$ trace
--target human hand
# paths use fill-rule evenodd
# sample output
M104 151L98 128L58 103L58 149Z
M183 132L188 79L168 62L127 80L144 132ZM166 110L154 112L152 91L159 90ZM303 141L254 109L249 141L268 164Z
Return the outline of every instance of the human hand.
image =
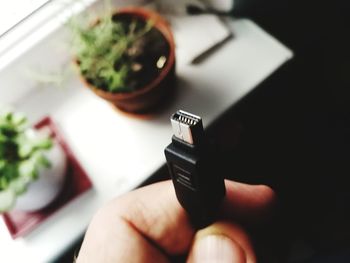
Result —
M243 228L233 221L250 222L264 218L271 209L275 198L274 192L268 186L253 186L225 180L226 194L220 212L220 220L204 229L197 231L192 227L185 211L177 201L173 185L170 181L158 183L135 190L113 200L103 207L94 217L87 231L78 257L76 262L169 262L169 256L188 254L187 262L247 262L252 263L257 261L249 238Z

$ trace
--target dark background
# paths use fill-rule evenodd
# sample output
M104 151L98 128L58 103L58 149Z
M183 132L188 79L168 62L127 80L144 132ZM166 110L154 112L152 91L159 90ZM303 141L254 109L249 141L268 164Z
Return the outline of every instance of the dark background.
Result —
M324 1L306 0L302 1L292 0L236 0L236 6L232 13L237 17L247 17L255 21L263 28L295 52L295 58L286 64L244 99L227 112L223 117L210 127L210 132L213 139L224 136L228 143L223 160L230 161L230 166L226 166L226 177L244 182L268 184L275 189L279 197L278 209L272 221L252 231L260 262L350 262L350 193L349 189L350 159L350 31L350 2L343 0ZM146 183L164 179L169 177L164 167ZM73 253L78 249L79 244L57 261L62 262L71 262Z
M266 183L272 186L280 197L279 228L275 231L281 235L277 237L275 251L284 252L284 249L290 250L297 243L303 243L303 249L307 248L312 255L296 262L350 262L349 229L350 217L349 165L350 135L350 56L349 17L350 5L348 1L271 1L249 1L250 7L241 6L236 14L250 17L295 52L295 59L286 65L247 98L233 111L244 130L237 146L235 159L238 177L249 182ZM276 262L285 262L282 258Z

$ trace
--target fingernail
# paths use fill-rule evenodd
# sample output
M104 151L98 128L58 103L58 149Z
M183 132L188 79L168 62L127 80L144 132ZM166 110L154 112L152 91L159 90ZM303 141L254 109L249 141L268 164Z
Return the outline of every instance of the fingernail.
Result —
M209 235L201 238L195 242L192 252L192 258L191 262L196 262L207 263L211 262L224 263L224 262L237 263L245 262L245 255L241 247L229 238L223 235Z

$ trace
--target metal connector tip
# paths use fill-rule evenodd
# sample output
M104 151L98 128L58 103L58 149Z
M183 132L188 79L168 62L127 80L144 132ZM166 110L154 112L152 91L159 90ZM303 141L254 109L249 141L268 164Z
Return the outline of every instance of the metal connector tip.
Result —
M191 144L195 144L198 139L196 138L201 137L203 130L202 120L201 117L195 115L182 110L178 110L177 112L173 114L171 118L171 122L174 134L175 137L182 140L187 143Z

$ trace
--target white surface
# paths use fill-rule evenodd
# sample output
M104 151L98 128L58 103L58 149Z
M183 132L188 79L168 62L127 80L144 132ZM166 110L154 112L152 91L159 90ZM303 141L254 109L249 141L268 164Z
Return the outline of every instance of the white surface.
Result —
M208 4L211 7L216 10L221 11L227 11L225 12L232 10L234 6L234 0L204 0L204 2Z
M63 251L82 234L93 214L106 200L132 189L158 169L165 161L163 150L170 141L172 134L169 116L176 110L180 108L201 116L205 127L232 105L249 92L285 62L293 56L292 52L262 30L251 21L240 19L229 23L235 37L228 42L199 65L178 64L177 72L178 78L178 92L172 103L163 113L148 120L135 119L119 112L84 88L75 76L65 88L42 87L37 89L30 80L20 77L24 61L34 61L39 65L48 65L47 61L54 61L59 58L59 53L53 55L48 40L37 46L15 63L0 73L0 93L1 103L13 103L20 109L30 113L31 120L35 121L47 114L52 115L78 159L89 174L94 185L94 189L69 204L27 236L14 241L9 237L6 228L0 219L0 236L1 258L3 262L46 262L53 259ZM52 53L45 54L46 48Z
M44 37L55 29L59 27L63 22L67 20L69 16L82 10L96 0L78 0L75 4L71 4L72 0L51 0L50 2L44 5L28 17L21 23L17 25L0 38L0 70L9 64L12 60L19 57L31 47L38 43ZM17 0L13 2L7 1L4 3L0 2L0 6L5 16L2 16L2 19L11 23L16 19L28 12L30 8L37 7L40 5L41 0L23 0L21 1ZM4 28L9 25L3 24ZM19 2L29 2L20 4ZM8 20L9 15L12 19ZM12 10L16 7L16 11ZM15 13L15 15L11 15L11 13ZM57 19L52 19L53 16Z
M1 6L0 11L0 36L20 22L33 12L42 6L50 0L31 0L27 1L19 0L12 0L5 3L0 2ZM21 8L17 7L21 6Z

